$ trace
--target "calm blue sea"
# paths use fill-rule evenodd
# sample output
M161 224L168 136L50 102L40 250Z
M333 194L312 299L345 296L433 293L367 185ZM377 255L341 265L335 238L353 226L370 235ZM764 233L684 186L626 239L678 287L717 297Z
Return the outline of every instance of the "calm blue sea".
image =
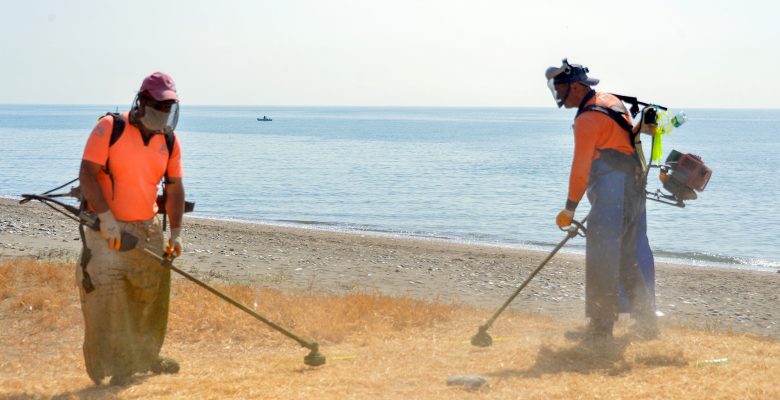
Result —
M178 133L184 147L185 179L188 198L197 202L195 216L242 220L340 230L361 231L548 250L563 238L553 219L565 202L570 161L573 148L571 125L573 112L552 108L479 108L219 107L183 106ZM780 229L778 166L780 159L780 110L721 110L691 109L688 123L665 138L665 154L672 149L699 154L714 171L708 188L684 209L648 202L650 243L659 258L692 264L717 265L775 271L780 269L780 247L775 243ZM20 193L42 192L76 177L83 145L97 117L116 106L2 105L0 109L0 197L18 197ZM565 250L582 253L585 240L571 241ZM585 200L576 218L582 218L588 210ZM654 172L649 187L660 185ZM274 121L257 122L265 114Z

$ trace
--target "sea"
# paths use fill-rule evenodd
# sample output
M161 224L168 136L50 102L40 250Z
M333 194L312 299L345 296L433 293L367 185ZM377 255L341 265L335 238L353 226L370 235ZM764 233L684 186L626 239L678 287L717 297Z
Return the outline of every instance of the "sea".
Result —
M565 236L553 221L565 202L573 148L572 111L549 108L320 107L278 106L182 106L177 133L182 146L187 199L196 203L192 216L378 235L385 235L550 251ZM683 264L780 272L780 247L775 243L780 233L780 188L777 171L780 160L780 109L684 109L689 121L663 138L664 158L672 149L698 155L713 172L707 188L683 208L648 201L648 237L657 260ZM77 177L83 146L98 117L108 112L128 109L123 105L0 105L0 197L18 199L22 193L41 193ZM584 253L584 239L569 240L563 252ZM656 169L651 171L648 189L661 188ZM582 219L589 210L584 198L575 218ZM265 115L273 121L257 121Z

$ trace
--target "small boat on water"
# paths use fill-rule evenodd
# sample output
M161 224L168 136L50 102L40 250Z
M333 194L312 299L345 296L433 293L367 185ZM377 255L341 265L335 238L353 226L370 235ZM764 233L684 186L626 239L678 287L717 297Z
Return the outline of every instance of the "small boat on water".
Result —
M257 121L272 121L272 119L270 118L266 118L268 117L264 116L261 118L257 117Z

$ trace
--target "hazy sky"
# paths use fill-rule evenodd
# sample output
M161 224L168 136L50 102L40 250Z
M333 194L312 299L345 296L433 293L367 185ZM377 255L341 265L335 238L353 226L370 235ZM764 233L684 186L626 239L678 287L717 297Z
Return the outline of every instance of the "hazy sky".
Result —
M546 1L366 0L196 1L0 0L0 103L129 104L143 77L158 69L172 74L184 104L253 105L555 106L542 76L546 66L559 65L562 57L589 66L592 75L603 80L598 88L676 107L779 107L780 73L780 1Z

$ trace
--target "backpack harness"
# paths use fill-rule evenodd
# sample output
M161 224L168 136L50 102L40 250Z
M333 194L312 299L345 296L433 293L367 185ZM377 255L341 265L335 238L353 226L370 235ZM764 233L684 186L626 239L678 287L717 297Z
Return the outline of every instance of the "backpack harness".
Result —
M623 116L625 114L612 108L595 104L591 104L578 109L575 119L585 112L590 111L596 111L606 115L614 121L624 130L629 134L632 144L636 144L635 139L637 135L634 133L633 128L630 124ZM582 99L582 104L586 104L589 100L595 96L596 92L592 90ZM635 117L638 110L638 106L635 102L632 106L632 117ZM622 101L626 96L614 95Z
M113 120L112 131L109 143L109 148L116 143L124 132L126 123L124 116L120 113L109 113L104 116L112 116ZM167 132L163 135L165 136L165 141L168 152L168 158L172 157L175 141L175 137L173 132ZM145 136L146 135L141 135L145 145L148 145L153 135ZM109 166L109 159L107 159L104 170L110 177ZM167 165L166 167L165 177L167 182L168 178L167 173ZM112 185L113 183L113 177L112 179Z
M82 270L82 286L87 294L95 290L93 283L87 269L88 262L91 258L91 251L86 245L86 240L84 232L84 222L80 221L79 228L79 232L82 243L83 251L80 263ZM113 113L109 112L104 116L113 116L112 130L109 144L109 148L117 142L125 130L126 124L124 116L120 113ZM175 137L172 131L164 134L169 160L173 152L175 141ZM109 167L110 158L107 158L105 166L103 170L109 177L113 186L113 177L110 172ZM164 209L165 199L165 192L163 189L163 195L157 198L158 206L161 210ZM79 213L82 214L87 210L87 200L83 198L80 206ZM142 134L141 137L147 147L153 135L146 136ZM163 231L165 230L167 214L163 213ZM166 164L165 179L165 183L169 182L167 167ZM158 205L162 203L162 208Z
M631 144L635 151L632 157L634 162L629 162L627 156L615 150L608 149L600 151L606 161L615 168L626 173L634 174L636 186L637 190L645 191L646 180L649 169L645 159L639 132L634 130L630 123L624 117L625 113L612 108L594 104L579 107L575 119L583 113L590 111L595 111L606 115L625 131L628 133ZM639 104L643 105L650 108L657 107L664 110L667 108L640 102L634 97L611 94L620 100L631 104L630 112L632 117L636 117L639 112ZM583 98L581 104L585 104L596 95L596 91L592 90ZM623 109L625 110L625 106L621 103ZM653 121L656 115L653 113Z

